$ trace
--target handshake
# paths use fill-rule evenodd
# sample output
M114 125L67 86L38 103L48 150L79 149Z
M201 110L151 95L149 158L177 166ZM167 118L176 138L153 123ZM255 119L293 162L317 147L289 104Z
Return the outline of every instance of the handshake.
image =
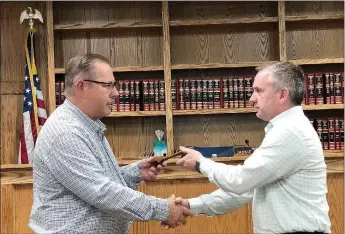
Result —
M184 199L180 197L176 198L174 194L172 196L168 198L169 206L169 215L167 220L161 222L161 229L166 230L170 228L174 228L182 224L184 225L186 222L186 218L193 215L190 210L189 203L187 199Z

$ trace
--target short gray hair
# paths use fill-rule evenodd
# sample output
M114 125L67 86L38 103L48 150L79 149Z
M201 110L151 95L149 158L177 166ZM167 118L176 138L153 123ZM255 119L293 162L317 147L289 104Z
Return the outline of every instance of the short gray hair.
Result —
M304 75L303 71L301 67L290 62L278 62L271 64L256 68L257 71L267 70L271 72L270 78L271 76L272 85L274 89L286 88L289 90L291 103L295 105L301 105L302 102L305 95L305 88Z
M109 60L103 56L98 54L86 54L82 55L78 55L70 59L65 73L65 90L66 94L70 94L71 95L73 94L73 90L72 88L75 82L79 80L83 80L88 79L92 80L94 79L94 75L93 70L95 62L103 62L109 64L110 64Z

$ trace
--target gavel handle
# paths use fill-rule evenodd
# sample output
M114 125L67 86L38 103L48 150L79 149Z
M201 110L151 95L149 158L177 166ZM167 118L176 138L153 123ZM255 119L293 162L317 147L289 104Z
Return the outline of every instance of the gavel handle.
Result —
M181 155L181 157L185 156L185 153L184 153L180 151L179 151L174 154L170 156L162 158L163 159L158 159L158 160L153 162L153 164L156 168L159 164L160 165L164 164L162 163L170 159Z

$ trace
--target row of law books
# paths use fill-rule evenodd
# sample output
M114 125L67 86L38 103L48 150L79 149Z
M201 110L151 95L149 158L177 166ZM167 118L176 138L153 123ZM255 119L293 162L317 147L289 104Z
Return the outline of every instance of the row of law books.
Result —
M254 107L249 102L252 92L253 77L242 77L232 79L226 78L204 79L184 79L184 78L172 80L171 83L172 108L175 110L200 109L237 108ZM153 79L147 80L119 80L119 97L117 97L112 109L112 111L138 111L136 110L146 111L165 110L165 80Z
M310 121L318 135L322 144L324 150L337 150L344 149L344 119L342 118L337 117L335 118L322 118L310 119Z
M334 104L340 104L344 103L344 83L343 72L328 72L326 73L317 73L311 74L313 73L306 74L305 83L306 91L306 95L304 101L306 105Z
M240 108L253 107L253 104L249 102L253 92L252 87L255 76L244 76L242 77L205 79L193 78L180 78L171 80L171 86L172 108L176 110L205 109L234 108ZM112 111L148 111L165 110L165 84L164 80L158 79L149 79L147 80L119 80L119 85L118 90L120 95L115 99L112 107ZM344 102L343 72L306 74L305 78L306 90L306 94L304 100L304 105L333 104L340 104ZM56 106L61 105L65 99L64 92L64 81L56 81Z
M65 88L64 81L56 81L55 84L56 107L57 107L62 104L63 104L63 103L65 99L64 90Z

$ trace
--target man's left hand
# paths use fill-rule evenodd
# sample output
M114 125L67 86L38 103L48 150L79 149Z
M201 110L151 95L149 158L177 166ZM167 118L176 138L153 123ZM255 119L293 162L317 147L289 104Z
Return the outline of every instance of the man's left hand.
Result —
M157 158L157 156L154 156L152 157L140 160L139 163L139 167L141 175L144 181L149 181L154 180L163 168L160 164L156 168L153 164Z
M196 164L197 161L203 157L201 153L195 150L181 146L179 148L180 152L181 151L186 155L180 159L176 162L177 165L182 166L190 170L195 170Z

